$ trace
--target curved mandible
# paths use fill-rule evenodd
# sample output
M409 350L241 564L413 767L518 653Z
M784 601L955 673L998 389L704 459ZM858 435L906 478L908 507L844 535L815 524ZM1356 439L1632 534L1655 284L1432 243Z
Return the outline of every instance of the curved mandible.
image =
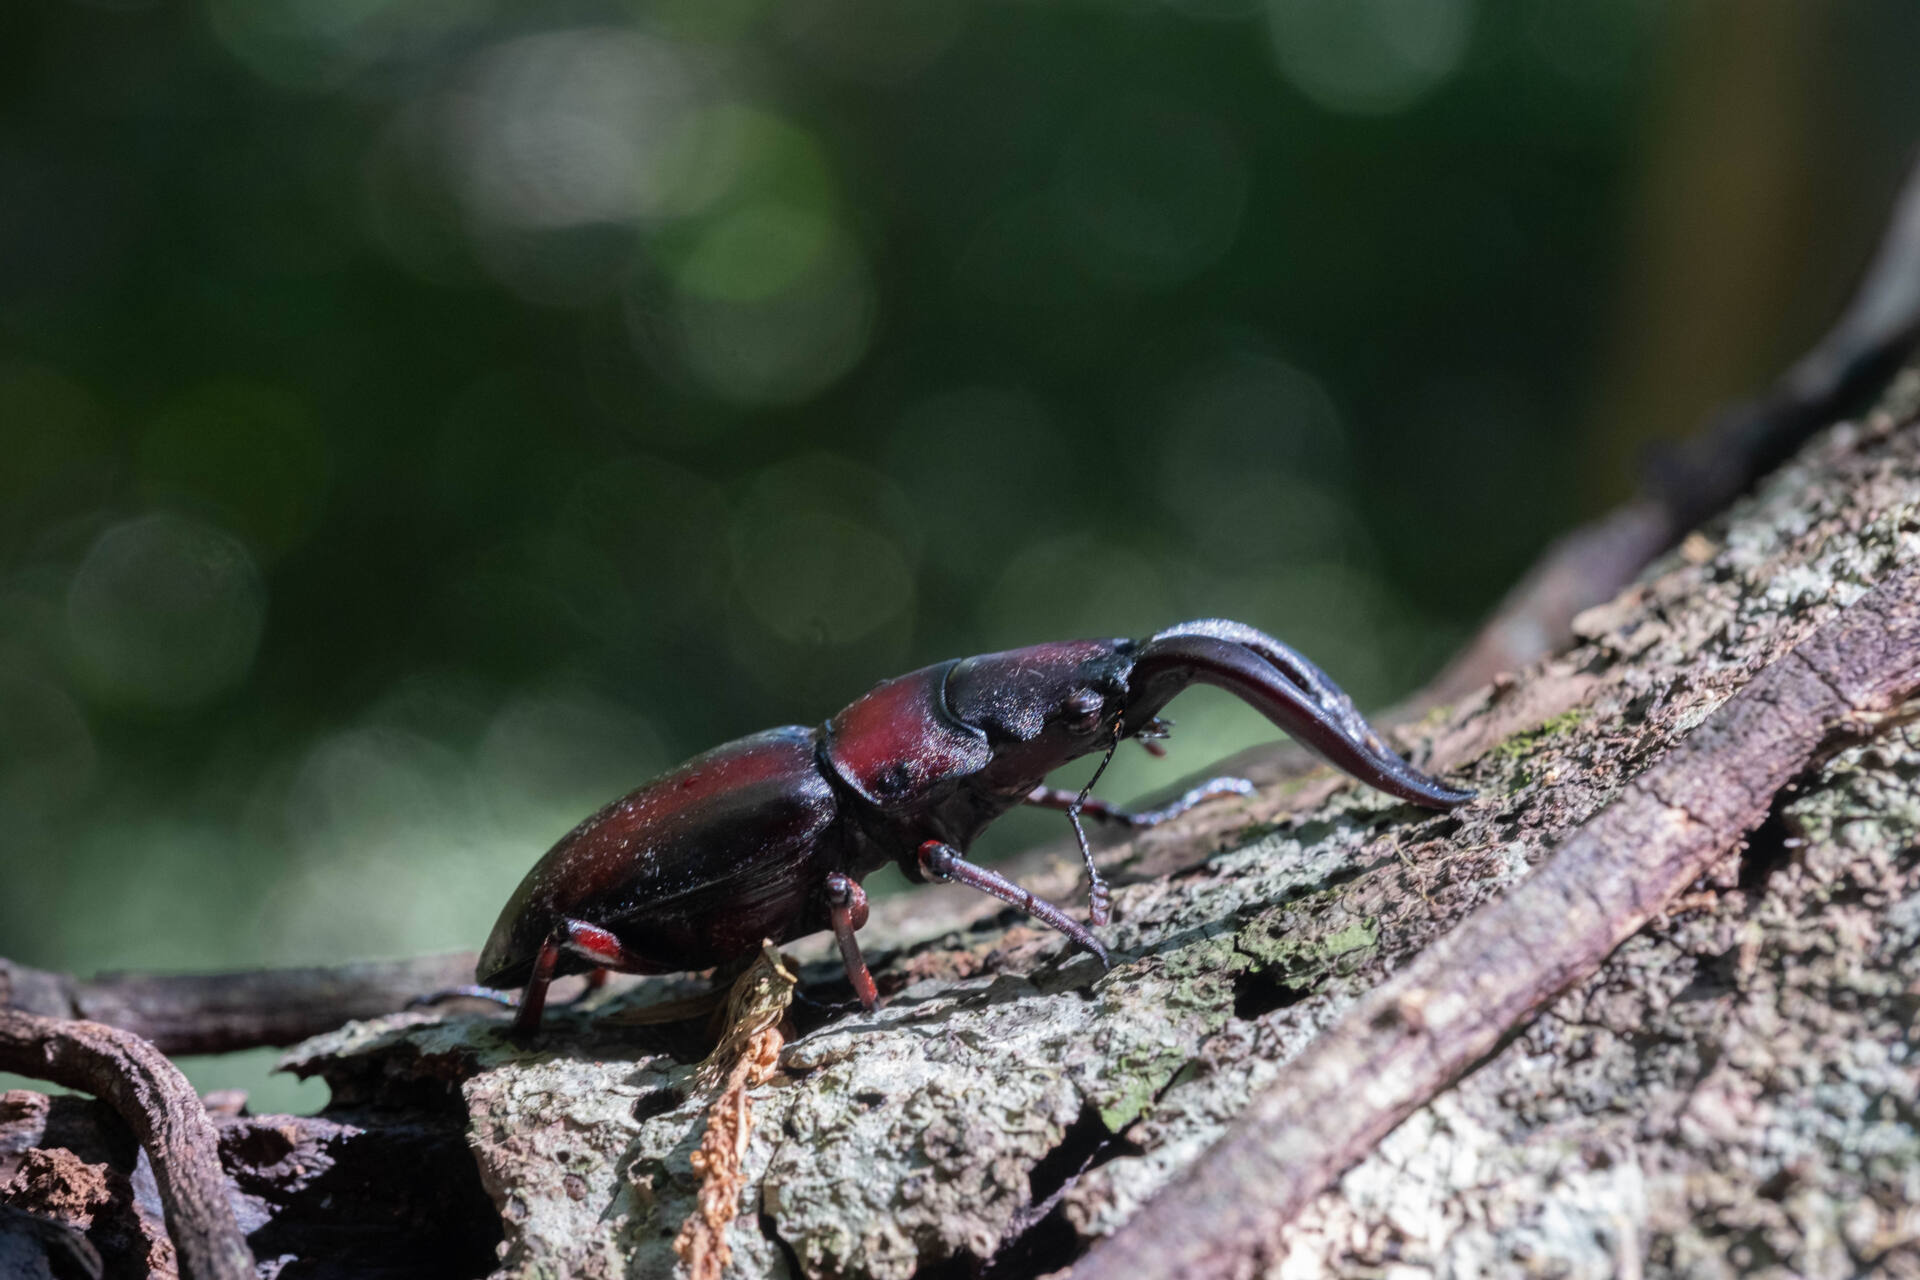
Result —
M1331 763L1377 789L1428 808L1449 809L1472 799L1475 792L1450 788L1415 769L1387 747L1344 692L1324 672L1289 647L1251 627L1223 620L1203 620L1168 629L1150 638L1135 662L1132 679L1136 701L1154 711L1186 684L1197 681L1226 689L1262 712L1268 719Z

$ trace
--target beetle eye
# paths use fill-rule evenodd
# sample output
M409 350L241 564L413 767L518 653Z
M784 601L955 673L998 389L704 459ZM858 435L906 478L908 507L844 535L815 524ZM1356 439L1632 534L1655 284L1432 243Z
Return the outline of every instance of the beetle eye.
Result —
M1082 690L1071 696L1064 706L1064 718L1068 725L1076 730L1083 731L1093 728L1100 722L1104 709L1104 699L1094 690Z

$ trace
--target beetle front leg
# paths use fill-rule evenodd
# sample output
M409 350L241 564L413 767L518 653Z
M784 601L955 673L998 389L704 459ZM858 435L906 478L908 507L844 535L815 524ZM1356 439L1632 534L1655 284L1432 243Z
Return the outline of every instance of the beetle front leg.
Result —
M840 950L850 983L865 1009L870 1012L878 1006L877 987L858 945L856 931L867 923L869 903L862 887L845 874L836 872L826 878L826 895L831 926Z
M939 840L929 840L920 845L917 852L919 869L929 879L961 883L996 897L1067 936L1070 940L1099 959L1104 967L1111 968L1111 958L1102 944L1084 927L1058 907L992 871L967 861L957 849Z
M1253 795L1255 791L1253 784L1245 779L1221 776L1193 788L1172 803L1153 810L1130 811L1089 796L1086 789L1076 793L1043 785L1037 787L1023 799L1023 803L1066 812L1088 871L1090 918L1095 925L1105 925L1110 920L1111 892L1096 866L1092 851L1079 821L1081 814L1105 822L1121 824L1137 829L1155 826L1185 812L1208 799L1221 794Z

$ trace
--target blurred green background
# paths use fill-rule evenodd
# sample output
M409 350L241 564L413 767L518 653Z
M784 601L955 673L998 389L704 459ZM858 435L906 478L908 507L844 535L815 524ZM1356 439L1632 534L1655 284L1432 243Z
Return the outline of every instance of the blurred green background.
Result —
M11 0L0 8L0 954L59 970L311 963L477 946L523 869L582 814L689 753L772 723L819 720L879 678L949 656L1220 613L1276 631L1374 705L1419 684L1551 535L1624 495L1637 451L1766 380L1827 321L1863 258L1920 127L1920 5L1759 0L1114 0L1105 4L934 0L678 0L521 6L498 0ZM1183 699L1171 761L1128 753L1102 790L1122 799L1269 734L1227 698ZM244 1082L260 1107L314 1105L319 1094L263 1082L260 1054L192 1066L202 1086ZM1060 831L1057 814L997 829L996 847Z

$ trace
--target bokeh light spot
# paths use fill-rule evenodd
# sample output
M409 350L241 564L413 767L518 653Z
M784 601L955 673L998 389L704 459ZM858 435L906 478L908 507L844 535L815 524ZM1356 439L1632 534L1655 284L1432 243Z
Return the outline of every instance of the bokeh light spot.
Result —
M277 883L260 917L269 952L282 961L335 956L403 953L474 944L490 910L498 910L497 888L473 872L528 855L491 820L472 772L460 755L427 738L392 728L364 727L339 732L313 745L294 776L284 803L285 833L299 856Z
M1022 389L970 385L933 394L908 407L887 439L886 458L890 472L914 495L929 555L946 569L976 579L991 576L1012 548L1063 523L1062 510L1075 506L1070 487L1085 480L1086 468L1077 465L1046 407ZM978 505L990 500L995 518L980 518Z
M741 507L761 511L787 511L812 510L845 518L875 530L895 544L909 561L918 561L927 514L893 480L872 468L841 454L813 451L787 458L756 473L742 493Z
M647 780L670 763L656 733L646 720L602 696L594 696L583 690L524 691L506 703L490 724L478 750L478 775L485 792L496 804L505 803L509 817L526 808L549 809L559 822L571 822Z
M1104 102L1099 113L1082 127L1065 150L1053 189L1053 205L1062 223L1061 241L1086 269L1109 283L1148 288L1165 288L1187 280L1217 260L1231 247L1246 202L1249 174L1239 149L1219 122L1191 110L1147 101Z
M68 594L67 615L74 660L90 693L108 702L155 709L187 708L234 687L246 677L262 635L267 596L262 576L244 544L211 524L173 513L156 513L111 527L97 539L76 572Z
M831 386L861 361L870 341L876 303L873 280L856 246L841 235L827 237L811 267L789 287L776 294L744 302L706 297L683 289L675 292L672 334L679 363L718 399L745 405L790 404L805 401ZM651 299L634 298L635 306L644 307Z
M93 779L97 753L85 716L64 691L48 681L17 674L20 655L0 651L0 663L15 670L0 673L0 820L16 840L22 835L17 826L30 814L43 816L81 799Z
M843 644L860 638L908 609L913 597L913 578L897 548L871 529L825 512L770 513L738 530L734 543L738 586L749 611L774 634L793 643Z
M1174 620L1171 591L1158 565L1145 555L1084 533L1037 541L1014 556L985 597L980 631L1012 645L1057 639L1146 635Z
M626 649L658 643L671 632L698 634L713 625L727 579L729 561L724 538L715 534L728 526L728 506L715 485L701 476L658 458L638 456L596 466L582 474L562 503L558 528L563 535L593 548L618 576L602 589L623 592L642 624L621 642Z
M922 71L946 50L961 30L966 14L962 0L787 0L776 7L780 26L804 58L848 78L881 85L897 85Z
M703 166L694 155L681 158L681 171L693 170L701 180L696 187L704 197L700 206L681 210L690 213L769 202L825 213L837 200L837 188L825 150L813 133L782 114L747 102L729 100L705 110L690 126L687 135L708 158Z
M0 530L48 521L105 499L111 475L107 428L101 408L83 385L47 367L21 362L0 362L0 427L4 428L5 448L0 450Z
M1537 7L1528 14L1527 33L1533 47L1548 65L1567 79L1595 88L1609 88L1621 81L1632 70L1651 19L1657 19L1660 0L1561 0Z
M1474 0L1268 0L1269 26L1280 70L1299 91L1327 110L1360 115L1390 114L1412 105L1451 76L1464 61L1474 17Z
M692 295L720 301L755 302L778 295L793 287L818 260L834 233L830 224L815 212L771 203L749 205L713 221L675 273L678 284Z
M372 62L397 50L411 50L440 37L484 12L488 0L440 0L430 4L404 3L399 0L275 0L270 4L252 0L209 0L205 11L216 38L246 67L267 81L292 88L314 89L332 86Z
M657 160L677 143L696 88L673 45L614 29L575 29L544 32L501 42L476 58L466 92L450 100L450 115L473 214L486 221L524 227L563 227L598 221L616 221L653 210L671 195L653 182L663 171Z

